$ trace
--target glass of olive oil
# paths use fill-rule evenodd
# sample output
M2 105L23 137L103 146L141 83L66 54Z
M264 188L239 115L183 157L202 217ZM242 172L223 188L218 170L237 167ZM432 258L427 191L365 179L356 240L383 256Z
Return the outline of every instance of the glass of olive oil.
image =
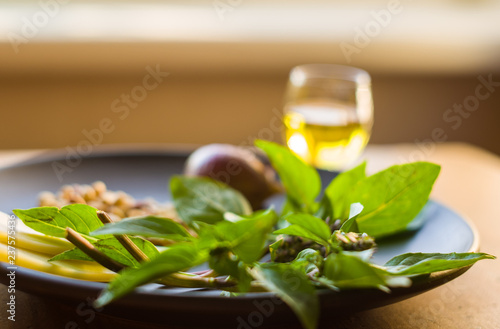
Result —
M367 72L357 68L328 64L307 64L293 68L290 75L285 98L284 112L285 136L287 145L291 150L305 161L318 168L331 171L339 171L352 164L361 154L369 140L373 123L373 106L371 88L371 78Z

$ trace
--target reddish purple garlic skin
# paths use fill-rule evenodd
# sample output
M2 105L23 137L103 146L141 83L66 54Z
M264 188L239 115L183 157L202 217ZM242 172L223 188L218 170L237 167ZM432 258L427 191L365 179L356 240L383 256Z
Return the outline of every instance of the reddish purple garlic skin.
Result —
M250 150L232 145L226 144L210 144L201 147L192 153L188 158L185 165L185 175L192 176L204 176L212 178L222 182L241 192L248 200L254 209L261 209L262 202L272 195L283 191L280 185L276 180L276 175L273 169L265 164Z

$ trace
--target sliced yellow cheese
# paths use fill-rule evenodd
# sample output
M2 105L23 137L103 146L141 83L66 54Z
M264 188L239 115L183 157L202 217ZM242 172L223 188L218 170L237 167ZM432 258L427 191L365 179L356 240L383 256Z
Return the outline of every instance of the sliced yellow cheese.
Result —
M15 254L15 265L43 272L82 280L104 282L108 282L116 276L116 273L112 272L100 265L96 263L85 261L62 261L48 262L51 256L44 254L22 249L16 246L14 256ZM6 263L10 263L9 261L14 259L8 257L14 254L8 254L8 246L2 243L0 245L0 260Z
M74 248L74 246L68 241L62 238L48 236L35 231L28 227L20 220L16 218L15 221L15 227L14 234L11 234L10 239L15 241L16 247L23 249L54 256L64 251ZM7 214L0 212L0 243L7 244L8 238L8 232L13 230L8 228L8 224L11 219Z
M25 233L20 232L15 234L15 239L16 247L27 250L30 250L39 253L45 254L50 256L54 256L69 249L73 249L74 247L71 243L65 240L58 238L39 234L35 234ZM8 239L7 232L0 230L0 243L7 244Z

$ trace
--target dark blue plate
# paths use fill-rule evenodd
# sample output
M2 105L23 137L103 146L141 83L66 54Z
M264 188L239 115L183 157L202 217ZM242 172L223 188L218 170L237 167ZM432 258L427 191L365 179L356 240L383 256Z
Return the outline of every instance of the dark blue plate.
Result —
M128 150L98 151L80 161L67 162L66 154L56 153L47 154L34 160L0 170L0 211L10 213L13 208L28 208L36 206L37 195L41 190L56 191L64 184L79 183L83 184L102 179L111 190L124 190L139 199L153 197L162 202L170 199L167 185L170 175L181 173L187 153L176 153L166 150ZM244 328L257 323L261 327L298 323L288 306L278 302L268 293L253 293L231 298L221 296L219 291L176 289L166 289L154 283L139 288L133 293L105 307L100 313L128 319L155 323L209 328L216 327ZM379 248L373 259L375 263L382 264L396 255L408 252L459 252L476 251L478 247L477 233L466 220L448 208L431 200L419 215L424 223L421 229L379 241ZM420 278L409 288L396 288L389 294L376 290L356 290L340 292L320 291L322 320L326 320L337 315L387 305L416 295L445 283L465 272L465 269L447 271ZM96 297L104 287L104 283L81 281L18 267L16 274L17 289L25 292L58 300L66 304L78 304L90 297ZM0 282L6 284L7 264L2 262L0 268ZM54 168L66 168L65 172L58 175Z

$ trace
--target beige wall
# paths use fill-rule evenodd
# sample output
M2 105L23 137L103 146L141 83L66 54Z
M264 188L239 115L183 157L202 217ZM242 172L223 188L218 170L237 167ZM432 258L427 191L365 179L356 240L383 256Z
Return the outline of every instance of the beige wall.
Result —
M211 72L198 76L192 73L188 74L164 67L161 69L171 72L157 88L148 92L147 97L122 120L123 108L117 113L113 112L111 104L123 94L129 94L134 87L142 84L146 71L131 73L122 76L115 74L72 75L60 73L54 75L44 72L0 75L0 149L29 148L57 148L75 145L86 138L81 131L99 128L101 121L107 118L114 128L103 134L102 143L180 143L200 144L214 142L241 143L255 136L266 137L270 130L262 130L273 124L274 108L279 109L288 71L282 69L268 74L262 72L238 74L219 72ZM478 109L455 130L443 118L443 113L455 103L462 103L467 96L474 94L479 74L454 76L446 75L441 76L397 74L387 75L375 73L373 77L373 88L376 114L372 143L411 142L432 137L433 128L443 128L450 140L466 141L500 154L500 88L486 100L480 102ZM493 75L493 81L500 81L500 75ZM277 133L273 138L280 139Z

